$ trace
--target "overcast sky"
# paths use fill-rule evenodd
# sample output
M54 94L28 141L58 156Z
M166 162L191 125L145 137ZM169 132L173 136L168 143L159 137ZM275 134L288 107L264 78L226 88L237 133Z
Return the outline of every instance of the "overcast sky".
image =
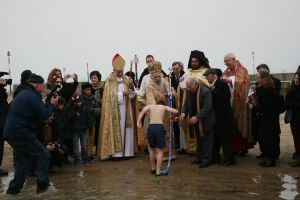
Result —
M181 60L187 66L190 51L198 49L204 52L209 60L212 67L217 67L224 70L223 55L228 52L233 52L244 66L253 74L252 50L255 52L254 65L265 63L270 66L272 72L294 72L300 63L299 57L300 41L300 0L148 0L16 0L0 0L0 71L8 71L6 51L11 51L11 69L15 83L19 82L21 72L25 69L29 69L46 77L53 67L66 68L67 73L77 73L81 81L86 81L86 63L89 62L89 70L99 70L105 79L112 70L111 61L115 53L120 53L127 62L125 71L129 70L129 64L135 53L140 57L139 70L139 76L145 67L145 56L152 53L156 60L162 61L164 70L168 68L173 61Z

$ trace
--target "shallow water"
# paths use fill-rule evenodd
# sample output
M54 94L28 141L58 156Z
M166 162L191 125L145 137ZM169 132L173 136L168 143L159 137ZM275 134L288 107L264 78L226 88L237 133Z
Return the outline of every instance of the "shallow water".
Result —
M251 155L246 158L239 158L237 166L223 167L216 165L211 166L205 169L200 169L196 166L189 163L194 158L190 156L178 156L178 159L172 163L169 175L165 177L156 177L150 174L148 157L144 155L140 155L135 158L130 160L113 162L111 161L99 161L86 166L77 167L70 165L65 166L56 173L51 175L50 179L53 184L47 192L39 195L35 195L35 178L29 177L21 193L14 197L10 197L4 193L9 181L13 176L13 172L9 173L9 177L1 178L0 191L0 199L71 199L144 199L148 200L153 199L218 199L242 200L253 199L299 199L299 183L296 179L300 171L299 169L290 168L285 162L281 163L279 167L266 169L258 167L257 161Z

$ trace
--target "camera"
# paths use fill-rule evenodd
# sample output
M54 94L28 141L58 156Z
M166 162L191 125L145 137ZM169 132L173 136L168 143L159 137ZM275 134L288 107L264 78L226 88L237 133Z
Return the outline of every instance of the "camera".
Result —
M7 85L12 85L12 79L5 79Z
M5 85L12 85L12 79L2 79L5 80ZM5 75L9 75L9 73L7 72L0 72L0 77L4 76Z

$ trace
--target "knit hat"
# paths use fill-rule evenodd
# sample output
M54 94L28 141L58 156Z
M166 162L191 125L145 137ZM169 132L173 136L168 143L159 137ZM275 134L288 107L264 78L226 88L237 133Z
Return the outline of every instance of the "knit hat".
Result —
M24 70L21 74L21 78L20 82L22 83L26 83L26 82L29 78L32 73L30 70Z
M38 75L33 73L33 74L30 75L27 81L27 83L40 83L38 84L44 83L44 80L42 76Z
M123 70L125 65L125 60L118 54L116 54L113 58L112 63L114 70Z
M76 93L72 95L71 99L73 103L77 103L81 102L81 96L78 94Z

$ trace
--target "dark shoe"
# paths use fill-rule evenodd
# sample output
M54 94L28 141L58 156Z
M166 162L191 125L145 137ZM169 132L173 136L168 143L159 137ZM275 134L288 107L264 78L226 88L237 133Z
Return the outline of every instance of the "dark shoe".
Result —
M6 194L13 195L15 195L19 193L21 191L18 191L14 189L8 188L6 192Z
M38 183L36 193L42 193L46 191L50 185L49 183Z
M201 160L197 159L193 160L192 159L191 164L201 164Z
M179 154L187 154L186 150L182 149L176 152Z
M120 157L113 157L112 156L111 161L119 161L123 159Z
M248 150L241 150L238 155L240 156L238 157L246 157L247 153L248 155Z
M266 160L266 161L261 162L258 164L262 167L274 167L276 165L275 161L270 160Z
M264 158L265 157L263 153L262 153L259 155L255 157L259 159L261 158Z
M149 172L153 175L157 174L156 173L156 170L152 170Z
M199 168L207 168L209 165L209 163L200 163L199 166Z
M89 159L90 164L91 163L95 162L96 158L94 156L90 156Z
M300 167L300 161L298 161L292 164L291 163L291 167Z
M8 174L8 172L1 169L0 170L0 176L7 176Z
M220 166L221 165L222 166L226 166L235 165L236 164L235 160L229 160L221 162Z

